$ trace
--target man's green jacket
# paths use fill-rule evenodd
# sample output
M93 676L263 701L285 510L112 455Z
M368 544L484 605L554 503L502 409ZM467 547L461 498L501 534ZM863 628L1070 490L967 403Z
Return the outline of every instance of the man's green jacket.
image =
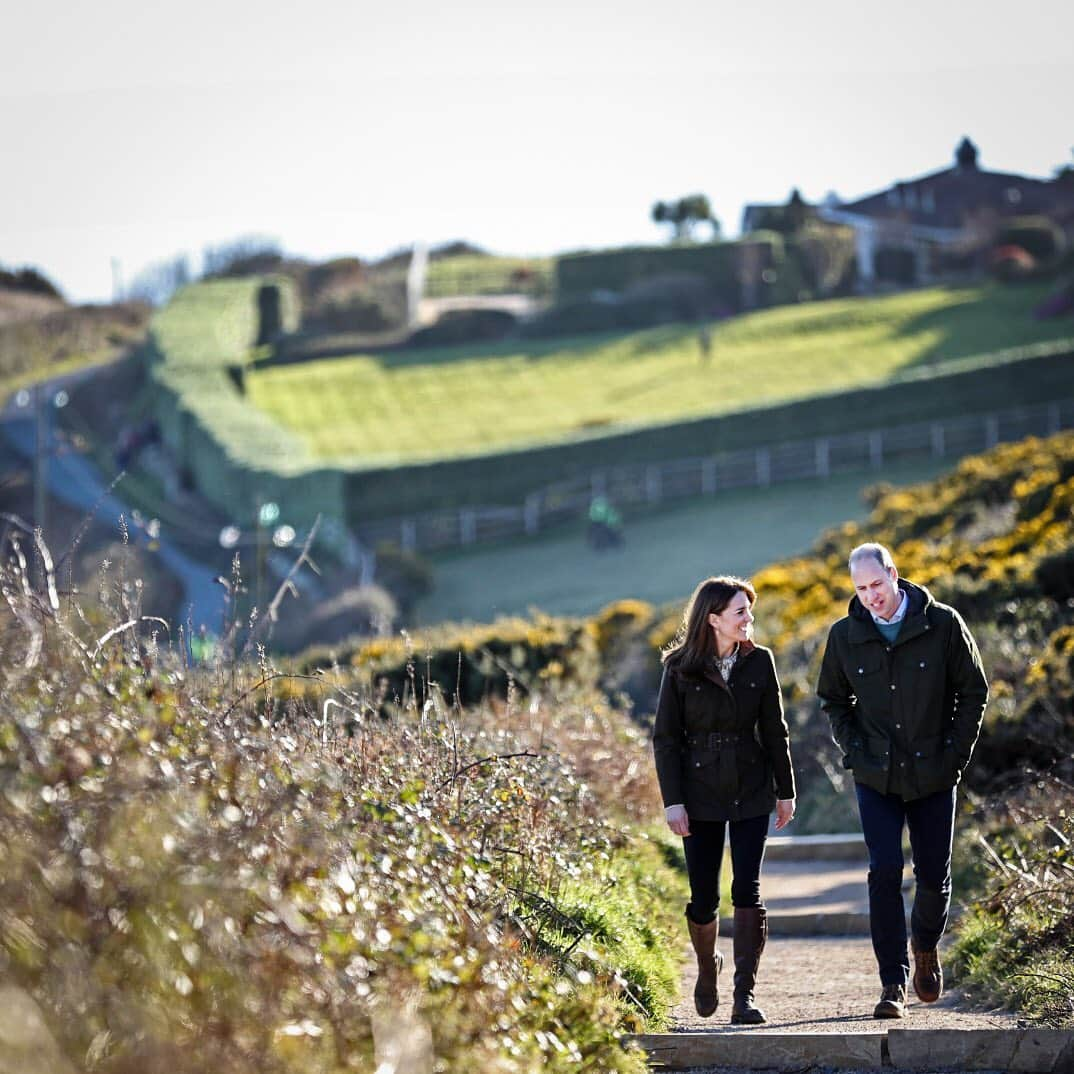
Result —
M909 604L896 641L889 643L879 632L869 612L855 595L845 616L830 629L816 690L831 724L833 737L843 753L843 766L852 770L855 781L909 801L956 785L971 756L988 696L988 686L977 645L957 610L934 600L926 588L899 578L898 586L907 593Z

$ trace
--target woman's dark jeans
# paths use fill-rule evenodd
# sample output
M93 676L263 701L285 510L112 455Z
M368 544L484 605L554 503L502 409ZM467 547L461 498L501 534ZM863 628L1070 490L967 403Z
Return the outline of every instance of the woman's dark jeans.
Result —
M686 914L698 925L708 924L715 918L719 907L720 871L724 850L725 822L697 821L690 819L691 835L683 839L691 896ZM760 906L760 872L765 848L770 816L765 814L745 820L729 822L732 871L732 903L737 909Z
M882 984L906 984L909 976L905 911L902 893L904 859L902 839L904 825L909 831L916 885L911 917L911 935L921 949L934 950L946 927L950 904L952 846L956 789L941 791L913 801L904 801L897 795L886 795L856 782L859 810L870 862L868 878L871 935Z

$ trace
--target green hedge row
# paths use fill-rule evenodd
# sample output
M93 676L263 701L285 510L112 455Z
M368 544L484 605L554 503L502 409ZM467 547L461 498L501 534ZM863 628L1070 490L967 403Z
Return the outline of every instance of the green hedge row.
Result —
M736 274L739 243L712 243L687 246L640 246L601 251L585 251L561 256L556 263L556 292L559 302L589 297L593 292L603 290L619 292L635 283L654 276L675 273L691 273L704 277L724 301L738 309L740 289Z
M298 303L291 280L276 277L204 282L186 288L154 318L144 353L154 385L154 414L179 466L204 496L235 518L252 514L259 501L274 500L285 506L287 522L306 526L319 512L336 516L343 515L342 476L338 470L314 465L303 443L243 399L236 382L250 357L258 333L257 292L266 283L279 287L284 330L298 326Z
M778 233L758 232L743 240L678 246L638 246L599 251L583 251L561 256L556 262L556 296L559 303L584 300L601 291L621 292L634 285L653 278L675 274L690 274L704 279L711 290L714 302L730 311L751 307L777 305L798 301L806 280L802 252L793 241L789 243Z

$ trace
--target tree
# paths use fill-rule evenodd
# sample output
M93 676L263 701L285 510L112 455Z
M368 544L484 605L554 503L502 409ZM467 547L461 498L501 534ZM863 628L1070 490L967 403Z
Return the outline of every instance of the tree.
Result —
M650 214L656 224L670 224L673 229L673 240L678 241L693 241L695 226L700 223L707 222L711 225L714 238L718 238L721 232L719 221L713 213L707 196L700 194L692 194L670 202L657 201L654 205Z
M203 252L203 277L249 276L270 272L278 268L283 256L279 243L274 238L256 235L247 235L215 245L206 246Z

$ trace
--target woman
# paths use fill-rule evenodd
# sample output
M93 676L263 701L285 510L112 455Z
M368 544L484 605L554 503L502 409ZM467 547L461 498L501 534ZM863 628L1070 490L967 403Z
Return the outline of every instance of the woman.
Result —
M767 1020L754 1001L755 980L767 933L766 911L760 900L760 872L771 811L776 810L776 830L784 828L794 816L795 787L780 688L771 651L751 642L755 591L748 581L723 575L701 581L688 604L676 639L662 654L664 669L653 733L654 754L667 822L673 833L682 836L691 891L686 917L699 968L694 997L699 1016L709 1017L719 1004L717 975L722 968L722 956L715 950L718 930L719 874L723 854L725 823L730 822L733 906L734 994L731 1023L760 1024Z

